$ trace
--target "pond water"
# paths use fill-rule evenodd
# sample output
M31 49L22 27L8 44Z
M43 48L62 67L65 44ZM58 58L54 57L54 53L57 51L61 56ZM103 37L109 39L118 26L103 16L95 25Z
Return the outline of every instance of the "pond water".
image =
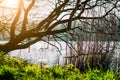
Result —
M70 52L68 51L70 50L66 50L66 43L62 41L58 42L62 45L60 45L56 42L53 41L49 42L55 45L55 46L53 46L49 44L42 41L41 41L39 42L38 42L30 46L29 48L25 49L17 50L9 52L9 55L12 56L18 56L23 59L25 59L33 63L37 63L36 64L40 62L44 62L47 63L48 67L49 66L56 64L62 64L63 61L61 60L63 60L62 57L65 57L66 53ZM55 47L56 45L58 47ZM70 54L66 54L68 55Z
M60 40L58 45L58 43L54 41L50 41L50 43L55 45L55 46L53 46L45 42L41 41L38 42L25 49L11 51L8 55L12 57L13 56L17 56L23 59L27 60L32 63L38 64L40 62L44 62L49 66L51 66L55 64L59 64L64 65L65 61L66 60L62 57L65 57L67 53L67 56L70 56L70 49L67 47L65 46L67 46L65 42L61 41ZM120 53L119 55L120 51L120 43L118 43L116 48L115 50L115 54L113 60L111 64L117 65L117 68L119 65L120 67L119 63L120 57L119 59ZM74 46L76 49L77 45L76 47L76 42L74 42ZM5 41L0 41L0 43L5 43ZM84 46L83 46L84 48L86 47ZM57 46L57 48L55 47L56 46ZM117 60L117 64L116 63ZM114 67L113 65L112 67Z

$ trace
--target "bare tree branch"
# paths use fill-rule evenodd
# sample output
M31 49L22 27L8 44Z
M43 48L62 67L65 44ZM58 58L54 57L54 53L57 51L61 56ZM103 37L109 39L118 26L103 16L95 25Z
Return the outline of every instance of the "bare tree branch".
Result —
M28 22L31 16L29 16L29 12L30 14L33 9L36 10L38 10L39 14L33 15L33 19L36 16L41 16L42 11L40 11L40 9L38 5L36 6L37 1L39 2L38 4L42 4L37 0L30 0L28 5L25 9L24 1L20 0L19 0L19 4L14 18L11 19L4 15L1 18L0 16L1 21L3 20L5 24L5 21L9 22L10 27L4 28L4 27L1 29L0 27L0 32L1 32L3 28L5 30L7 29L10 36L8 40L8 43L2 44L0 44L0 50L6 52L8 52L17 49L26 48L35 43L41 40L43 40L43 37L48 37L46 36L52 35L52 38L58 38L59 36L59 34L67 34L71 37L75 34L76 34L77 38L83 38L80 40L84 40L83 36L87 38L88 34L88 32L90 36L94 34L101 35L107 35L112 36L116 35L115 31L119 18L119 16L117 15L119 12L119 6L118 6L120 1L118 0L113 1L101 0L60 0L56 0L56 2L52 1L54 5L52 7L55 9L51 9L49 14L42 20L38 22L34 21L35 22ZM114 17L113 20L109 18L111 18L112 15ZM46 6L49 7L51 7L50 6ZM76 23L76 25L73 24ZM93 23L92 21L93 19ZM29 30L28 28L29 26Z

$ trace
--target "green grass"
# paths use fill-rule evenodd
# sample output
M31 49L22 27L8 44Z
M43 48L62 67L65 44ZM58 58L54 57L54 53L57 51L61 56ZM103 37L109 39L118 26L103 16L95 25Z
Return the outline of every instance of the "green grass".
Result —
M41 63L40 64L40 65L31 64L24 60L20 60L18 59L20 58L16 57L11 58L6 56L0 55L0 80L120 80L120 74L118 72L114 72L111 70L104 71L101 69L102 70L94 69L93 70L89 67L85 72L82 72L78 69L74 67L75 66L71 64L64 66L65 67L59 65L55 65L51 67L47 67Z

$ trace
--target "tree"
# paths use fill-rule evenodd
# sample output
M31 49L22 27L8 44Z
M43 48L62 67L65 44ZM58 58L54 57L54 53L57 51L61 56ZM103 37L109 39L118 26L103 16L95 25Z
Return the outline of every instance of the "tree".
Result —
M35 23L29 23L30 20L29 19L31 10L36 9L36 11L39 6L36 7L35 2L38 0L29 0L31 1L25 0L19 0L17 9L16 14L9 18L12 18L10 19L5 19L9 17L3 16L0 20L4 22L2 23L7 23L7 27L1 27L0 25L0 32L3 28L3 30L7 29L9 36L8 42L3 44L0 44L0 49L1 51L8 52L13 50L26 48L35 43L38 41L43 40L45 36L46 37L57 38L61 38L59 34L63 33L67 34L66 33L70 34L73 30L74 33L76 29L79 29L81 31L90 33L89 32L89 31L83 29L82 25L77 25L73 26L73 22L76 21L77 21L82 24L86 23L87 26L92 25L92 20L100 20L110 23L110 24L106 25L111 29L107 29L110 31L107 31L103 29L98 27L93 33L97 33L102 34L102 33L111 35L115 35L110 26L112 25L116 26L117 24L116 22L112 24L111 24L108 17L111 15L115 17L118 21L119 19L119 15L116 14L119 14L120 6L120 1L118 0L78 0L52 0L51 3L55 5L52 7L50 14L48 15L42 20ZM102 24L101 23L96 21L96 25L102 26ZM25 5L25 1L28 1L29 4L26 7ZM6 22L5 21L5 20L9 20L9 23ZM62 25L64 26L59 27L57 26ZM39 5L42 3L38 3ZM41 11L40 11L41 13L43 12ZM90 21L90 22L87 21L91 20ZM32 26L29 25L32 24ZM49 1L51 0L47 0Z

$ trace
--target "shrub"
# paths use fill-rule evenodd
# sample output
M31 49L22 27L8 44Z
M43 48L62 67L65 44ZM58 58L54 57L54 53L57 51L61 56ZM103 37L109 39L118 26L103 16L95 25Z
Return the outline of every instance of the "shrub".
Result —
M85 72L82 72L78 69L72 64L69 64L65 66L56 65L49 67L47 67L43 65L30 64L27 62L23 60L21 60L17 57L9 58L11 57L6 56L2 56L0 59L2 59L2 61L0 61L3 64L0 64L0 80L119 80L120 78L119 72L114 73L113 71L109 70L105 71L101 68L102 69L91 69L91 68L89 65L88 68Z
M2 65L4 66L0 66L0 79L3 80L15 80L13 79L17 78L17 69L13 68L14 67L10 67L7 65Z

